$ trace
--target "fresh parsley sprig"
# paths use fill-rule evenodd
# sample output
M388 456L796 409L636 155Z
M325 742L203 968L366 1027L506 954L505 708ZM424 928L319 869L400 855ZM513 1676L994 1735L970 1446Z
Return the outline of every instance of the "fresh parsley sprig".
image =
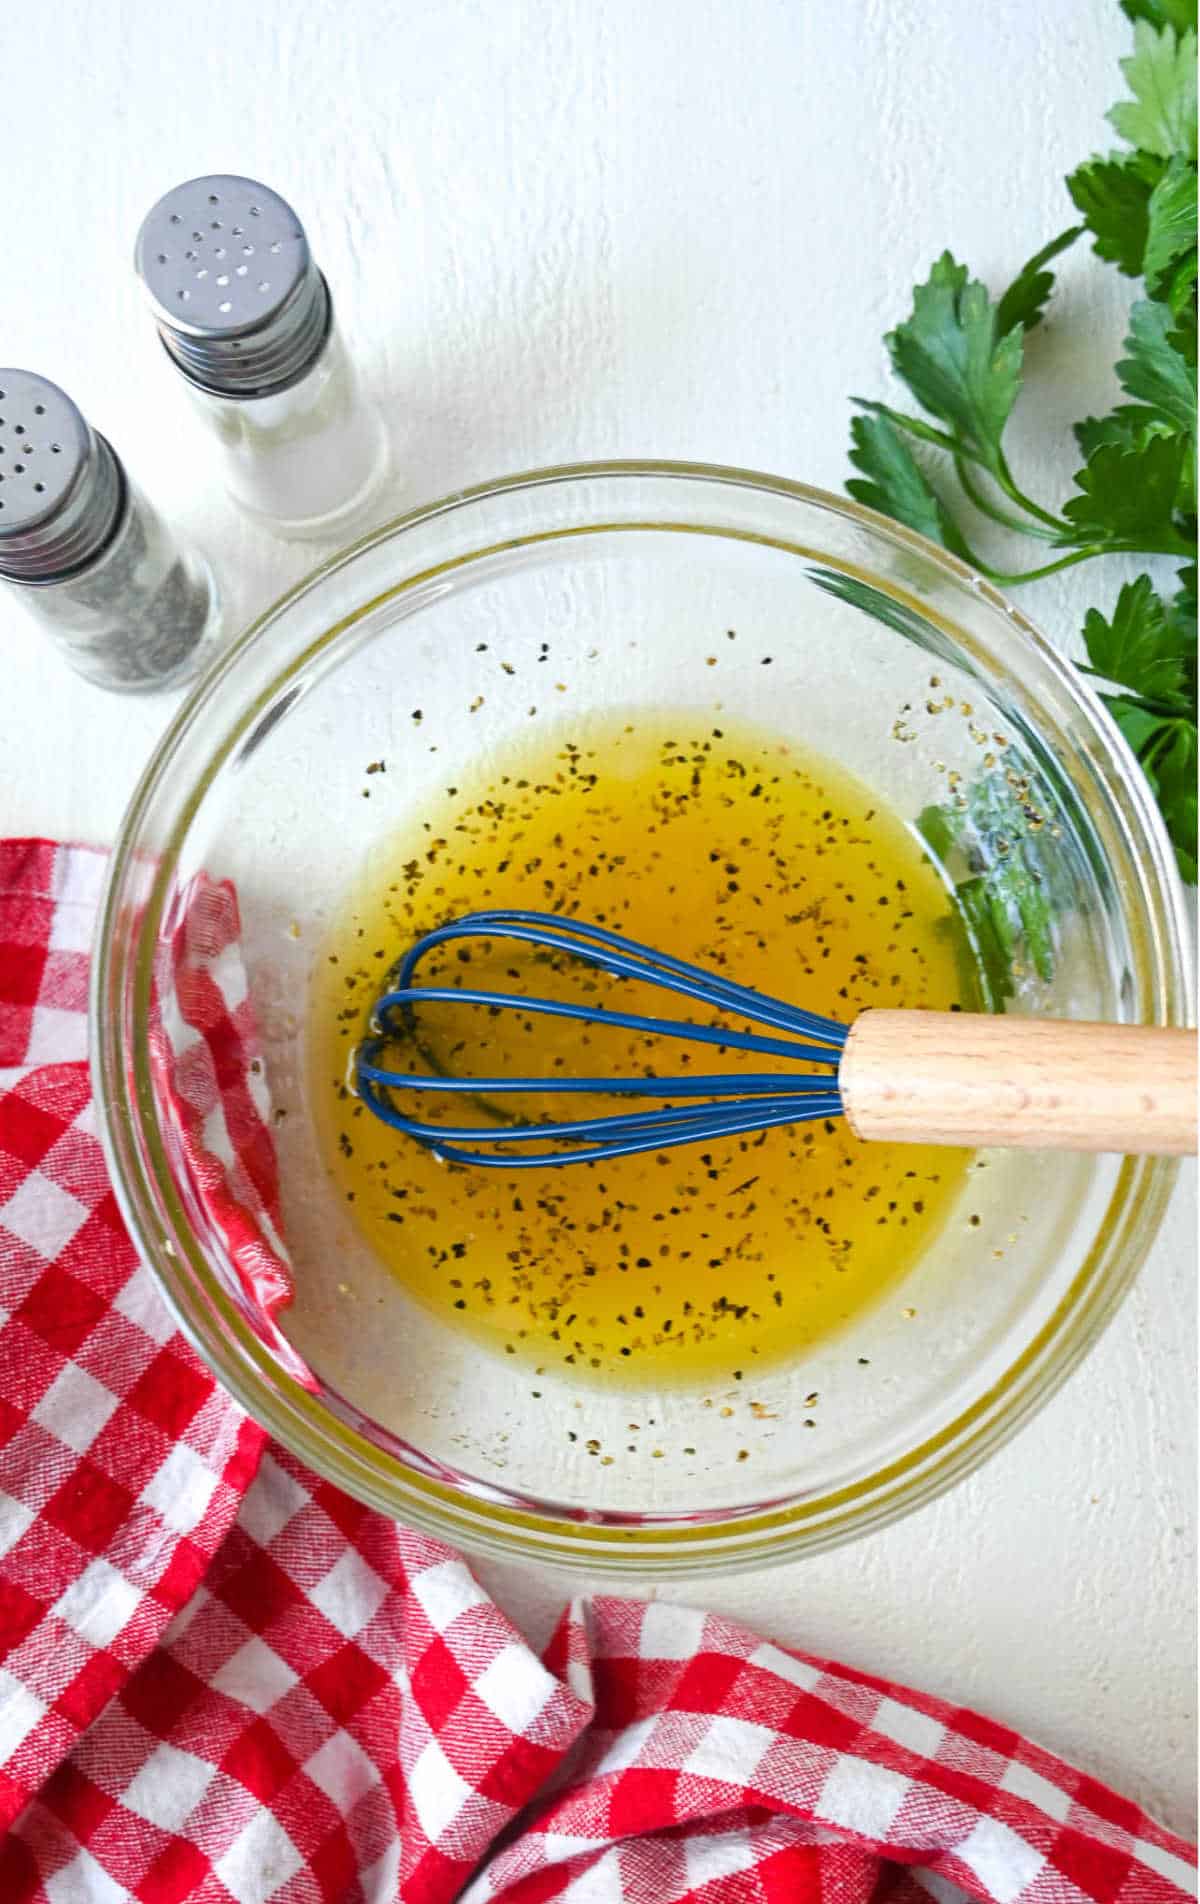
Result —
M1155 791L1185 878L1195 881L1197 732L1196 605L1197 265L1196 0L1120 0L1134 30L1133 52L1120 63L1130 94L1107 115L1127 150L1091 158L1069 175L1067 188L1081 219L1040 249L997 300L947 251L914 290L912 313L885 338L894 371L915 398L921 415L862 398L852 425L851 461L860 473L846 485L857 499L937 541L1003 587L1028 582L1109 553L1174 557L1183 562L1175 594L1166 601L1144 573L1121 589L1109 616L1090 609L1083 630L1087 672L1104 684L1103 696ZM1055 283L1048 265L1087 231L1100 258L1144 282L1115 373L1128 401L1074 426L1083 461L1071 495L1055 507L1029 494L1010 466L1003 438L1022 386L1025 337L1041 320ZM1046 559L1012 573L989 564L969 538L960 509L963 499L982 517L1043 545Z

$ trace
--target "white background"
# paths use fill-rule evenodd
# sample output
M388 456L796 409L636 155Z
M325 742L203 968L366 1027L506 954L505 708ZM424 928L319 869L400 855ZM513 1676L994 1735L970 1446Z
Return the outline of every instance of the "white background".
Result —
M266 603L313 558L250 529L210 483L182 394L161 361L129 268L134 234L152 199L187 175L225 169L263 178L296 204L333 286L347 335L396 432L400 470L381 514L522 466L638 453L747 464L837 489L845 477L849 393L884 392L883 331L905 312L912 283L947 244L995 287L1072 216L1061 174L1111 137L1101 115L1122 90L1116 64L1130 37L1114 0L584 0L211 0L201 9L144 0L53 0L0 15L6 130L0 361L38 369L67 387L154 497L216 560L239 619ZM1128 1792L1180 1830L1194 1828L1194 1186L1188 1184L1133 1295L1089 1362L1021 1437L958 1491L889 1531L816 1561L681 1590L790 1642L982 1707ZM111 699L68 676L30 623L0 601L0 827L106 841L171 703ZM1067 258L1052 321L1033 340L1016 458L1030 489L1053 500L1072 467L1068 421L1109 403L1129 286L1080 247ZM1023 596L1054 640L1070 642L1089 600L1111 601L1121 576L1112 566L1078 571ZM548 1575L491 1566L484 1575L536 1638L566 1589Z

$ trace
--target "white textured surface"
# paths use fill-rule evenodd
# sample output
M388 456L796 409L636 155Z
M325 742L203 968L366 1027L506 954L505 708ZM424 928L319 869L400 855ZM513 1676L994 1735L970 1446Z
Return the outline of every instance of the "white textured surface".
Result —
M397 508L474 480L544 462L640 453L746 463L838 488L846 472L847 394L883 388L882 331L902 312L913 280L946 244L994 284L1071 217L1059 176L1108 137L1101 113L1116 96L1127 31L1114 0L983 0L738 0L355 0L337 9L320 0L215 0L192 15L145 0L109 8L65 0L49 7L7 8L0 22L0 61L15 128L10 134L1 355L63 382L154 496L216 556L241 617L266 602L312 558L251 531L187 456L189 415L159 358L128 267L134 233L149 202L183 176L225 168L265 178L294 201L310 230L366 375L389 404L398 440ZM1194 1181L1179 1198L1140 1284L1088 1364L1016 1442L958 1491L894 1529L822 1559L684 1592L789 1640L984 1707L1125 1789L1179 1829L1193 1827ZM107 840L168 706L111 700L63 673L32 630L0 602L0 825ZM1029 351L1037 388L1018 444L1030 486L1050 493L1071 467L1067 421L1108 401L1127 288L1081 249L1068 259L1056 314ZM1114 570L1070 575L1024 598L1056 638L1069 639L1091 594L1116 589ZM490 1566L486 1578L536 1634L566 1588L546 1575Z

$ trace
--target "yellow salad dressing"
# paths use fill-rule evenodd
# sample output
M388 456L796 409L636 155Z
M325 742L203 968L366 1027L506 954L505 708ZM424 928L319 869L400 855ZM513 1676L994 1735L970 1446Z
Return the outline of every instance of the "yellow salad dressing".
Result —
M733 723L688 714L591 721L487 762L402 824L362 890L353 891L318 961L310 1007L313 1086L328 1167L362 1235L413 1296L456 1326L531 1362L646 1384L727 1377L801 1351L879 1301L930 1244L963 1185L968 1158L958 1151L859 1144L843 1121L809 1124L570 1169L484 1170L449 1165L375 1119L347 1088L348 1062L393 961L426 929L483 907L534 909L593 921L816 1011L847 1020L870 1005L942 1008L968 1004L946 889L913 835L863 787L827 762ZM584 1076L725 1068L785 1069L785 1060L719 1058L604 1027L597 1030L456 1005L420 1008L421 1046L400 1063L466 1076L568 1069ZM497 942L493 950L449 946L420 970L420 979L575 998L663 1016L685 1014L686 1000L605 979ZM403 1108L464 1123L514 1115L512 1104L412 1097ZM571 1115L646 1107L643 1100L521 1099L523 1114Z

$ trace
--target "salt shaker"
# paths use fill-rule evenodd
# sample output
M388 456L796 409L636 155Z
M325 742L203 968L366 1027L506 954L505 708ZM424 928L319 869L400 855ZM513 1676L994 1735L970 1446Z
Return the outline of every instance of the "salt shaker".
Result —
M99 687L132 692L171 688L190 678L215 643L220 630L220 604L209 568L197 554L178 545L154 510L131 482L115 452L59 387L33 372L0 369L0 577L25 609L50 632L75 670Z
M287 535L316 538L336 534L364 512L387 471L388 445L380 417L364 400L335 324L329 286L314 262L303 227L291 207L276 193L247 177L216 175L192 179L169 192L149 211L137 239L136 265L150 299L161 341L219 444L224 480L232 496L255 518Z

